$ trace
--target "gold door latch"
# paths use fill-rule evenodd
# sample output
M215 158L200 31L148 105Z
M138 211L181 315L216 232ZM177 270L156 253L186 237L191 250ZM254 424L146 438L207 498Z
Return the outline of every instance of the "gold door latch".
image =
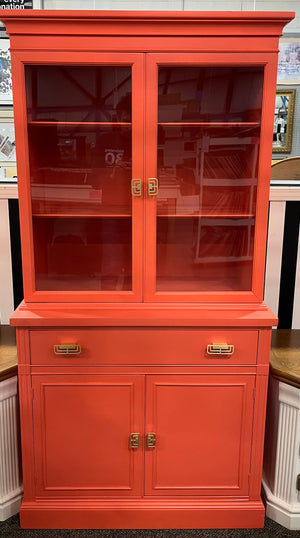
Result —
M77 344L57 344L59 345L54 345L54 354L59 355L79 355L81 352L81 345Z
M142 186L141 179L132 179L131 182L131 192L132 196L139 197L142 195Z
M148 178L148 195L151 196L156 196L158 193L158 179L156 178Z
M129 437L129 444L130 448L135 449L135 448L139 448L140 436L140 434L138 433L131 433Z
M234 345L222 344L211 344L207 345L207 354L212 355L232 355L234 352Z
M156 433L152 432L150 432L146 434L147 447L150 448L155 448L157 443L157 438Z

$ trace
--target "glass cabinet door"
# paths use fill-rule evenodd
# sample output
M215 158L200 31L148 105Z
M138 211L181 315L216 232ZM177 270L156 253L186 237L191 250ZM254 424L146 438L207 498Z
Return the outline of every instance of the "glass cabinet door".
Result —
M156 182L156 193L152 196L149 188L147 220L148 246L148 296L160 300L170 299L195 300L208 295L218 298L223 294L251 292L253 267L257 185L264 67L252 65L248 66L231 65L219 66L190 64L186 65L160 65L152 60L149 65L153 75L152 94L156 83L156 96L148 104L148 122L152 120L150 149L148 155L147 182ZM149 226L151 219L155 226Z
M133 89L133 65L25 65L30 178L35 277L35 290L41 292L84 292L96 294L98 301L103 294L107 300L137 300L141 295L140 270L141 248L139 231L135 232L134 221L142 216L141 177L141 159L134 159L134 155L140 155L138 137L138 113L132 105L137 88Z

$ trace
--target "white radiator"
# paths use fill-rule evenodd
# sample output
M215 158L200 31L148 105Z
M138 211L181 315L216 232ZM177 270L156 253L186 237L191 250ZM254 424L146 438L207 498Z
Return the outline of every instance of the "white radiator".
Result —
M263 487L266 504L266 515L275 521L291 530L300 530L300 493L297 487L297 478L300 473L300 389L275 379L271 375L269 385L268 403L263 480Z
M23 489L20 468L19 431L18 397L17 392L17 377L16 376L0 382L0 522L15 514L19 511L21 503Z

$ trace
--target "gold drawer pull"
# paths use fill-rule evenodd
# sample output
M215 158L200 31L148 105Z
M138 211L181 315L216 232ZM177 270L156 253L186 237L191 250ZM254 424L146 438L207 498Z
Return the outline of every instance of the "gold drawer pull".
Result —
M77 355L81 354L81 345L77 344L61 344L57 345L54 345L54 353L57 355Z
M129 439L129 444L130 448L135 449L135 448L139 448L140 438L140 434L138 433L131 433Z
M207 354L212 355L233 355L234 351L234 345L222 344L211 344L207 345Z
M157 443L157 438L156 433L152 432L150 432L146 434L147 447L150 448L155 448Z

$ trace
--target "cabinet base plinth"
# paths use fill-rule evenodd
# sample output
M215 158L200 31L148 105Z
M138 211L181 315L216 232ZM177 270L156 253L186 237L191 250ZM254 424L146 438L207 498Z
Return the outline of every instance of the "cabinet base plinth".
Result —
M170 501L158 502L135 500L122 503L117 501L85 502L65 502L51 501L23 502L20 513L21 528L51 529L66 528L130 529L213 528L262 528L264 524L265 509L262 501L248 502L239 501L235 502L209 501L174 502Z

